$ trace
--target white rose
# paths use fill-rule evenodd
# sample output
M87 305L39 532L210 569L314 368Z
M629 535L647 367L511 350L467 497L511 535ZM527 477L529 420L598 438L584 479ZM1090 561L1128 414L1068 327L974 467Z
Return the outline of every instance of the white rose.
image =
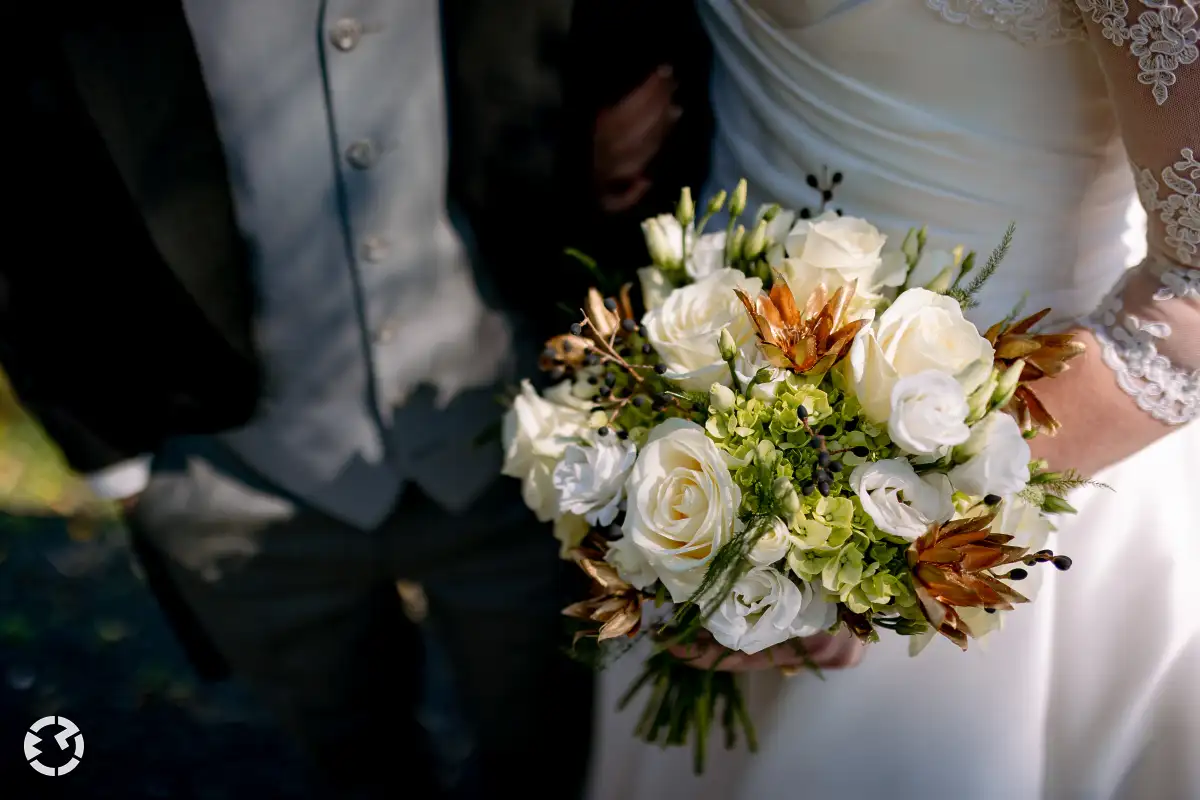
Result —
M563 513L578 514L594 526L608 526L615 520L624 496L624 482L637 457L636 447L629 439L621 440L614 435L596 436L595 441L587 445L569 444L552 473L553 484L559 493L559 510Z
M898 379L928 370L934 370L954 375L968 394L982 383L990 373L994 354L991 345L963 315L959 303L948 297L918 288L905 291L870 325L857 336L851 348L849 360L855 391L867 416L875 422L886 422L890 414L892 390Z
M747 278L741 271L726 268L690 285L678 289L671 293L662 305L648 312L643 319L649 341L668 369L666 376L687 390L707 392L715 381L727 385L732 382L718 347L718 337L722 328L727 328L741 353L756 351L754 330L744 307L734 292L739 288L753 298L761 292L761 281L756 278Z
M760 534L748 556L749 561L757 566L764 566L776 563L786 556L791 544L790 532L787 523L775 516L765 531Z
M850 477L850 485L861 501L863 508L880 530L911 541L926 533L931 524L949 521L955 513L950 483L944 474L936 473L920 477L907 460L897 458L862 464L854 469Z
M563 514L554 521L553 534L560 544L559 557L565 559L569 558L571 551L579 546L586 537L591 528L588 522L583 517L573 514Z
M966 456L967 460L950 470L949 477L955 489L970 495L981 496L992 494L1003 497L1019 493L1027 484L1030 478L1028 465L1031 458L1030 446L1024 438L1016 421L1006 413L995 411L985 417L971 428L971 434L956 455Z
M720 644L732 650L753 654L794 638L812 635L826 629L832 622L830 612L834 607L819 597L807 583L801 588L779 571L768 565L751 568L739 579L729 594L706 621L705 626Z
M637 589L643 590L648 588L658 581L658 576L639 548L632 542L627 535L610 543L605 559L617 572L619 577Z
M814 219L798 221L785 240L787 256L779 267L800 302L822 284L831 292L845 285L856 283L856 295L863 300L877 299L879 290L885 286L898 286L903 280L903 271L895 269L898 261L893 253L886 257L881 253L887 237L865 220L852 217L840 217L833 212L827 212Z
M565 403L555 403L539 395L526 379L521 385L521 390L503 419L502 436L505 452L502 474L522 480L522 496L527 505L543 523L558 515L558 493L553 484L552 475L555 465L569 444L581 437L586 425L586 410L568 402L574 399L569 384L559 384L548 391L546 395L564 399Z
M724 268L725 260L726 232L722 231L703 235L691 247L688 261L685 268L688 275L694 280L700 280Z
M699 585L712 558L732 532L741 500L741 491L734 483L724 457L698 424L685 420L669 419L652 429L627 480L628 505L623 531L643 553L676 602L686 601Z
M970 429L965 421L970 411L964 389L954 377L932 369L898 379L892 390L888 430L890 438L909 453L916 455L931 455L944 452L946 447L963 443L970 435Z

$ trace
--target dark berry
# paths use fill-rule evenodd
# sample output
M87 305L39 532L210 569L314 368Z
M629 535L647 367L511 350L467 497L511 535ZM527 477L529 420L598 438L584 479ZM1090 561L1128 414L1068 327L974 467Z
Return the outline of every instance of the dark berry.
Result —
M590 366L594 366L599 363L600 359L598 355L594 353L589 353L584 360L585 365Z
M1052 560L1053 565L1060 571L1067 571L1072 565L1072 560L1070 557L1063 555L1057 555Z
M587 379L587 383L591 385L596 385L599 383L599 379L595 376L589 376Z
M830 201L833 197L833 192L830 190L824 190L822 193L822 199L826 202Z
M802 404L796 408L796 413L799 419L803 420L808 417L808 411Z
M810 482L805 482L807 483L802 484L801 489L802 494L806 496L810 496L815 490L814 484Z
M611 387L605 385L598 388L597 392L600 397L608 397L611 393Z
M852 418L846 421L843 426L844 430L848 432L856 430L858 426L858 421Z
M817 462L820 466L824 467L828 467L831 462L831 458L830 454L826 451L822 451L818 453Z
M617 303L615 299L610 297L604 300L604 305L607 310L616 312L617 307Z
M820 431L822 435L827 436L832 436L836 434L837 430L835 426L831 424L823 426Z
M632 398L632 404L636 407L642 407L645 403L645 395L637 395Z
M811 217L811 211L806 208L802 208L799 213L800 218L806 220Z
M599 406L595 406L590 409L591 413L603 412L605 410L603 407Z
M993 614L997 612L995 608L992 608L988 607L990 608L985 608L984 611L989 614Z
M824 497L828 497L830 493L831 489L831 484L827 481L819 481L817 485L818 490L820 494Z
M605 383L610 387L616 384L617 377L615 374L610 372L605 377Z
M835 172L832 177L832 182L836 185L841 183L844 178L843 173L839 172Z
M862 457L867 457L870 452L868 447L860 445L852 448L851 451L855 456Z
M828 467L829 471L833 473L840 473L843 468L843 464L839 461L834 460L830 463Z
M661 363L655 365L654 370L659 375L665 374L668 368L665 364Z
M641 350L644 355L650 355L653 351L652 346L648 343L643 344Z
M659 403L665 405L669 404L670 398L666 394L662 393L656 393L653 397L654 402Z
M819 184L818 178L814 174L810 174L806 176L806 181L807 185L811 188L818 188Z
M629 436L628 432L622 429L623 430L618 430L616 434L618 439L622 440L626 440Z
M580 323L573 323L570 327L570 334L578 336L582 334L582 327Z
M597 431L597 435L602 436L600 437L606 436L609 432L609 428L606 426L601 426Z
M617 349L617 353L621 358L626 358L632 354L631 348L627 347L622 347Z
M844 213L843 209L839 208L838 207L835 211L835 212L838 217L842 217Z
M1028 572L1024 569L1020 568L1014 568L1006 576L1009 580L1019 581L1024 579L1028 576Z
M984 503L990 506L994 506L999 504L1002 499L1000 496L993 494L989 494L984 497Z
M825 448L825 440L822 435L818 434L813 436L810 441L810 443L813 447L820 448Z
M626 319L623 319L621 324L623 329L627 332L631 333L637 330L638 325L636 321L627 317Z

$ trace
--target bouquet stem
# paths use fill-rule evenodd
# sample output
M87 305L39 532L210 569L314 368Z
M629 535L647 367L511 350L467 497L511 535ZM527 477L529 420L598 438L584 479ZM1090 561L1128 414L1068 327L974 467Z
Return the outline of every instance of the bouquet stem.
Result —
M725 733L725 745L728 750L736 745L740 728L751 752L757 751L757 740L742 690L735 673L698 669L688 665L669 653L660 651L649 658L642 673L620 700L619 707L623 709L647 686L651 687L650 696L635 728L635 735L647 742L668 746L682 746L688 744L690 738L693 749L693 768L696 775L703 774L709 734L720 705L721 712L720 720Z

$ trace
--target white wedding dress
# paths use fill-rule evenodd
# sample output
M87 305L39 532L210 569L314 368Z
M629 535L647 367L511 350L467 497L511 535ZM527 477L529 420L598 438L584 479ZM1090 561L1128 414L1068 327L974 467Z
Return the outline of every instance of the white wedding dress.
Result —
M1129 214L1135 186L1128 159L1158 151L1138 182L1151 209L1151 244L1179 264L1200 267L1200 196L1163 172L1189 173L1182 147L1200 149L1200 63L1194 56L1197 27L1183 0L1080 0L1086 14L1057 0L700 0L717 59L713 93L718 126L713 185L728 188L744 175L756 200L816 209L835 172L842 173L829 206L868 219L898 237L912 224L929 224L931 246L965 245L986 255L1015 220L1016 243L973 315L981 324L999 320L1028 292L1027 312L1053 305L1060 318L1087 315L1146 248L1144 221ZM1099 476L1113 491L1085 489L1070 497L1080 513L1063 521L1051 547L1074 558L1070 572L1046 574L1037 601L1010 614L1003 628L964 653L942 639L910 659L905 639L885 633L858 668L824 676L755 673L747 683L761 748L756 755L712 745L706 775L693 777L690 750L648 747L631 736L641 704L618 715L615 702L641 668L638 649L602 672L590 800L978 800L1198 800L1200 781L1200 424L1191 423ZM1143 407L1162 411L1173 390L1140 373L1119 335L1109 341L1122 381ZM1174 353L1195 370L1200 340L1178 329ZM1140 117L1166 129L1158 148L1153 130L1134 133ZM1117 124L1140 147L1123 150Z

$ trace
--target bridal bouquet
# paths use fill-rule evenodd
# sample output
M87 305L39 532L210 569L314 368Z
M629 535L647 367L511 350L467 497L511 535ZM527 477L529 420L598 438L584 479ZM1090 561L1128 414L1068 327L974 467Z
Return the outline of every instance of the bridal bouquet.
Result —
M594 580L594 592L563 612L582 622L575 644L607 648L650 628L658 645L625 701L647 686L652 694L637 732L650 741L694 745L698 772L713 723L722 724L729 746L741 730L753 748L753 730L734 674L690 667L666 647L711 639L728 649L752 654L778 646L802 649L801 638L844 628L866 642L884 630L910 637L914 653L938 633L961 647L997 627L1003 615L1029 599L1021 588L1036 564L1068 569L1071 559L1042 548L1052 528L1046 515L1073 511L1062 496L1082 481L1032 461L1027 439L1058 426L1034 393L1038 381L1056 376L1083 347L1068 336L1032 332L1050 309L1020 320L1016 312L981 334L962 314L1005 255L1013 230L987 262L977 267L974 254L930 251L923 231L913 230L894 251L871 223L829 212L795 214L771 205L744 225L745 183L712 199L700 220L685 189L676 212L642 224L654 264L640 271L641 311L628 283L608 296L593 288L571 329L547 342L541 365L554 383L540 394L525 380L504 422L505 474L522 480L524 500L542 521L552 521L563 551ZM707 223L726 209L726 230L705 234Z

